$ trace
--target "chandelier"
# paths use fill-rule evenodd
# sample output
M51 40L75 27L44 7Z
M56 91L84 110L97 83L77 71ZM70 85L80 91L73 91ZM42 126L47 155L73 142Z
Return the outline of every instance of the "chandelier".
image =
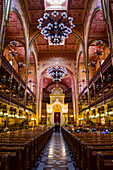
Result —
M103 54L103 48L102 50L103 41L102 40L98 40L93 43L100 48L96 49L98 50L95 50L96 55L100 56L101 55Z
M9 52L12 57L14 57L18 56L18 54L16 50L15 49L11 49Z
M49 68L48 68L46 72L48 73L53 80L54 82L58 82L62 80L60 79L63 78L67 72L66 68L61 67L57 66Z
M103 45L103 41L101 40L97 40L94 42L95 46L99 46Z
M10 45L14 47L18 47L19 46L19 42L14 40L10 42Z
M49 13L44 13L44 14L43 18L38 19L39 25L36 27L39 28L41 30L41 34L43 34L45 39L48 39L52 45L61 45L59 44L63 42L63 39L67 39L69 34L72 32L72 28L76 26L72 23L73 19L74 18L68 17L67 19L67 15L66 12L61 13L61 17L60 19L56 19L56 18L59 14L59 13L55 11L51 13L52 17L53 18L51 18Z

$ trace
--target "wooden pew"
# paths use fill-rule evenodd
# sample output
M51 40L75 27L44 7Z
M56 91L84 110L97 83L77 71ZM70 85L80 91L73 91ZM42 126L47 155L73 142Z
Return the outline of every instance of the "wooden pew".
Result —
M63 135L66 140L66 141L77 164L79 169L86 170L88 167L88 170L93 170L92 166L91 168L90 166L92 161L93 167L95 167L96 161L96 154L97 152L102 150L103 153L103 151L106 152L112 150L113 150L113 133L109 134L104 134L89 132L85 133L81 133L77 134L68 132L68 130L64 128L61 128ZM96 147L99 149L94 148L97 149L93 151L93 155L91 158L91 155L87 157L88 147L91 147L89 146ZM94 161L91 160L93 157ZM109 146L106 148L107 144Z
M96 156L97 152L106 151L113 151L113 146L105 146L107 147L103 146L88 146L87 149L87 166L88 170L95 170L96 168Z
M80 167L85 170L87 167L87 147L90 146L105 146L103 147L109 146L113 146L113 142L111 143L110 141L109 143L105 141L106 142L100 143L102 142L96 142L94 141L90 143L81 142L80 144L81 148L80 146L80 152L78 154L78 165L79 169Z
M0 155L1 153L6 154L4 153L9 154L9 158L7 163L6 164L8 163L9 165L8 170L21 170L22 169L21 166L21 161L22 151L20 147L16 148L18 147L9 147L11 148L7 147L3 147L5 148L0 148Z
M113 152L99 152L98 154L97 152L96 159L96 164L97 170L112 170L113 168Z
M9 164L9 154L1 153L0 154L0 170L8 170Z
M0 148L5 147L21 147L22 151L22 154L21 159L22 157L21 162L21 167L26 170L28 169L29 165L29 158L30 160L29 155L30 153L29 148L29 144L27 143L0 143Z
M26 169L31 169L36 166L35 165L41 153L50 137L53 132L53 128L51 128L45 131L46 130L39 130L38 132L38 128L30 129L18 130L14 132L0 134L0 153L6 152L8 153L10 152L16 153L16 147L21 147L21 153L22 157L21 162L21 169L28 170ZM26 148L25 143L27 143L27 147ZM13 170L12 168L11 170ZM14 151L15 149L15 152Z

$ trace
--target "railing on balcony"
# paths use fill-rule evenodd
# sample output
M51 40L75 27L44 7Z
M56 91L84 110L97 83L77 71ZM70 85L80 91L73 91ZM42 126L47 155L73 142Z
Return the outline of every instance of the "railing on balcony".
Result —
M23 80L18 74L12 67L5 57L3 55L2 58L2 63L1 61L3 68L4 69L5 69L9 75L10 78L12 73L13 73L13 78L11 83L10 81L12 80L6 80L5 82L0 81L0 100L3 101L8 104L11 103L13 103L14 104L22 107L25 108L24 98L25 86L25 82ZM36 101L36 97L35 95L27 85L27 93L32 97L33 101ZM35 112L36 108L36 105L31 102L31 104L29 104L34 106L31 109L28 105L27 109L33 112ZM12 85L13 85L16 84L15 90L14 90ZM21 88L19 91L18 87L19 89L19 84L21 84ZM19 93L23 93L23 95L22 95ZM9 79L8 76L6 77ZM7 84L6 82L7 81Z
M111 61L111 55L109 55L101 66L101 69L99 68L94 76L93 76L88 85L89 89L90 100L90 105L88 107L92 107L96 105L100 105L99 104L104 102L105 103L109 101L113 101L113 79ZM79 96L80 107L79 108L79 112L81 112L87 109L86 103L85 102L81 102L81 101L84 96L84 95L86 92L87 87L85 87ZM100 71L103 73L101 74L105 76L105 77L102 83L102 77L100 75ZM111 76L110 81L107 75ZM90 92L92 91L93 93L92 95ZM109 75L108 73L109 71ZM93 89L93 91L91 90Z

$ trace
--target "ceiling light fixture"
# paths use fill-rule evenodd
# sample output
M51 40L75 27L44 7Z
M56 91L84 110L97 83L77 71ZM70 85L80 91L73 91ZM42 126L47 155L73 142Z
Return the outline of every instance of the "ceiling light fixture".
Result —
M59 12L55 11L51 13L52 17L53 18L51 18L49 13L44 13L44 14L43 18L38 19L39 25L36 27L41 30L41 34L43 34L45 39L48 39L49 40L51 44L56 45L61 45L59 44L63 42L63 39L67 39L69 34L72 32L73 27L74 27L76 26L72 23L73 19L74 18L68 17L67 19L67 13L65 12L61 13L61 17L60 19L56 19L56 18L59 14ZM61 21L64 20L64 22Z
M19 46L19 42L14 40L10 42L10 45L14 47L18 47Z
M46 72L48 73L53 80L54 82L58 82L62 80L60 79L63 78L67 72L66 68L61 67L57 66L49 68L48 68Z

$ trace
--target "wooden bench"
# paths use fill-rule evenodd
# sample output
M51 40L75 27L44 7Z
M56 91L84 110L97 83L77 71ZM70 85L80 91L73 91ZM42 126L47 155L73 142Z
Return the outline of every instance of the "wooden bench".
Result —
M87 149L87 166L88 170L95 170L96 168L96 156L97 152L104 151L104 152L107 151L108 152L109 151L113 151L113 146L105 146L107 147L103 146L88 146Z
M8 164L8 170L21 170L22 169L21 164L22 157L21 159L22 153L22 149L20 147L16 148L18 147L13 147L7 148L9 147L3 147L5 148L0 148L0 155L1 153L4 154L8 154L9 156L8 160L5 161L9 161L5 163Z
M38 132L38 128L30 129L18 130L14 132L11 132L0 134L0 153L7 153L10 161L11 163L14 158L16 163L16 151L17 147L20 147L21 149L21 157L20 166L17 166L21 168L17 170L24 169L24 170L31 169L36 166L35 165L41 153L50 137L53 132L53 128L47 129L49 130L43 129L43 130L39 128L39 130ZM9 153L11 154L9 158ZM10 162L10 167L12 168ZM12 169L11 169L9 170L14 170ZM12 154L12 158L11 156Z
M9 154L4 153L0 153L0 170L7 170L9 166Z
M107 152L101 152L97 153L96 158L96 164L97 170L112 170L113 168L113 152L109 152L105 151Z

